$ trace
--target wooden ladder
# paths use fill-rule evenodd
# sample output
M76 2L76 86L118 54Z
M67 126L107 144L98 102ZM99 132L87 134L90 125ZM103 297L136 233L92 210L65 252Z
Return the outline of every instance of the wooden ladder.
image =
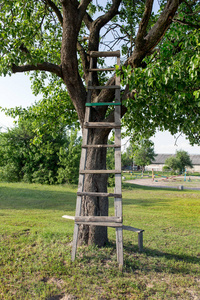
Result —
M63 218L75 220L72 250L72 261L76 260L75 259L77 247L79 226L81 224L97 226L104 226L116 228L116 238L117 260L119 264L119 267L122 271L123 265L123 230L135 232L138 234L138 243L139 251L143 252L143 234L144 230L129 226L124 226L122 223L122 202L121 179L121 124L120 119L121 113L120 90L120 76L115 76L115 85L109 86L92 86L92 72L101 71L114 71L116 68L107 68L99 69L93 68L93 58L102 57L117 57L117 65L120 65L120 51L104 52L92 51L90 54L90 66L89 73L88 90L84 123L83 134L82 148L80 164L79 179L75 217L73 216L64 215ZM91 147L101 148L104 147L113 147L115 150L115 170L86 170L87 149ZM114 197L115 216L81 216L81 210L82 198L83 196L106 197ZM115 173L115 188L114 193L92 192L84 191L84 184L85 174L104 174L102 173L109 174ZM115 143L111 145L88 145L89 128L115 128ZM101 106L103 105L113 105L115 108L114 117L116 122L90 122L90 117L91 107L96 106ZM115 89L115 102L107 103L91 103L91 94L93 89L104 89L102 88L111 89L109 88Z
M117 260L121 269L123 265L123 257L122 212L122 203L121 180L121 124L120 120L121 116L120 87L120 76L115 76L115 85L109 86L92 86L92 72L101 71L114 71L116 68L109 68L99 69L93 68L93 58L102 57L117 57L117 65L120 65L120 51L104 52L92 51L90 54L90 63L89 76L87 100L86 107L83 134L82 150L81 155L79 177L79 182L77 196L75 219L75 223L73 239L72 254L72 261L74 261L77 247L79 224L113 227L116 227L116 238ZM90 147L114 147L115 151L115 170L86 170L85 167L86 166L87 150ZM115 216L110 217L108 216L81 216L81 208L82 196L114 197ZM114 193L88 192L84 191L84 182L85 174L110 174L115 173L115 189ZM115 143L112 145L88 145L89 128L114 128L115 132ZM90 111L92 106L101 106L103 105L114 105L115 107L114 115L115 121L113 122L90 122ZM91 103L91 94L93 89L115 89L115 102L109 103Z

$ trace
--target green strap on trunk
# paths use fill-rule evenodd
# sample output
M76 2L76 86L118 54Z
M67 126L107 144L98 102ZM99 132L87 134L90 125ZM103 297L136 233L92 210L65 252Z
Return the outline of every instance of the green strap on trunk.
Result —
M93 106L107 106L105 105L109 106L111 105L114 106L118 106L122 104L120 102L118 103L113 102L109 103L105 102L101 102L99 103L87 103L84 105L88 107Z

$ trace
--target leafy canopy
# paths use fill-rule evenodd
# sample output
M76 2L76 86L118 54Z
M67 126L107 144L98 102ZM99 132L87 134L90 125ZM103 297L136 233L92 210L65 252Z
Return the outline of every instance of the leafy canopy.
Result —
M129 97L125 96L123 104L126 108L126 113L123 122L127 129L127 135L132 135L136 139L149 138L155 133L156 129L169 130L172 134L183 132L192 144L200 144L200 124L199 120L200 114L200 32L199 25L200 21L198 1L185 1L181 3L171 25L159 43L149 52L145 54L142 62L138 65L129 65L127 61L136 50L138 39L138 25L144 16L146 1L123 0L115 16L105 25L101 35L98 39L98 43L106 50L112 50L116 47L122 49L124 66L122 68L122 83L125 89L128 83L130 90ZM55 74L61 63L61 51L63 30L62 26L63 10L61 1L34 1L4 0L1 5L0 16L0 75L10 74L22 65L31 65L33 70L40 67L40 71L36 70L31 72L32 88L35 95L41 94L44 100L40 102L42 112L43 108L49 109L49 119L55 129L57 122L52 116L62 109L61 122L66 118L68 123L77 123L77 114L62 79ZM91 50L90 33L85 19L79 29L77 40L78 48L77 54L78 58L79 74L85 86L86 80L84 70L86 66L83 58L87 51ZM93 1L88 1L87 12L88 20L93 17L97 19L99 15L108 13L115 1L107 1L100 5ZM163 0L160 4L160 10L156 13L152 11L145 29L147 34L156 22L167 1ZM46 68L56 64L53 74L41 70L44 63ZM108 76L100 74L99 81L104 84ZM40 111L36 114L40 119ZM114 37L111 41L110 35ZM101 65L104 61L99 61Z
M200 52L200 30L192 30L186 33L183 26L173 24L170 31L168 31L164 39L159 46L159 50L154 53L149 57L144 60L146 64L145 68L136 68L133 73L130 66L123 69L122 85L129 84L130 90L136 95L131 99L125 100L124 105L126 105L128 113L124 116L124 124L128 127L128 132L132 135L136 132L146 136L151 137L155 132L157 127L161 130L169 130L173 135L179 132L184 133L187 137L192 145L196 144L200 145Z

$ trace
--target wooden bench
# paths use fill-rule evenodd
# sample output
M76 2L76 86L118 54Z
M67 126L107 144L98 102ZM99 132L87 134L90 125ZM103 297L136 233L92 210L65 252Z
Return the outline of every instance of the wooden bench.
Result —
M140 252L144 251L143 250L143 234L144 230L132 227L133 226L128 226L122 225L122 229L125 230L132 231L138 233L138 247ZM75 220L75 217L74 216L64 215L62 217L67 219L74 220ZM106 225L109 227L114 227L112 226Z

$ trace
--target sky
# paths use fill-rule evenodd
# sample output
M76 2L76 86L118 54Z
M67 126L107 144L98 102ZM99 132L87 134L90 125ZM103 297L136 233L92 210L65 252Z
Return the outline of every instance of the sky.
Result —
M31 84L30 80L27 75L22 73L18 73L11 76L0 77L0 107L13 108L11 107L19 106L26 107L34 103L41 98L39 97L36 98L32 93L31 90ZM155 153L160 153L174 154L178 150L184 150L191 154L200 154L200 146L190 146L189 142L182 136L177 140L168 132L157 132L155 136L151 139L154 143L154 147ZM5 116L4 112L0 112L0 126L4 129L13 126L13 119L9 117ZM127 144L126 140L122 140L122 152Z

